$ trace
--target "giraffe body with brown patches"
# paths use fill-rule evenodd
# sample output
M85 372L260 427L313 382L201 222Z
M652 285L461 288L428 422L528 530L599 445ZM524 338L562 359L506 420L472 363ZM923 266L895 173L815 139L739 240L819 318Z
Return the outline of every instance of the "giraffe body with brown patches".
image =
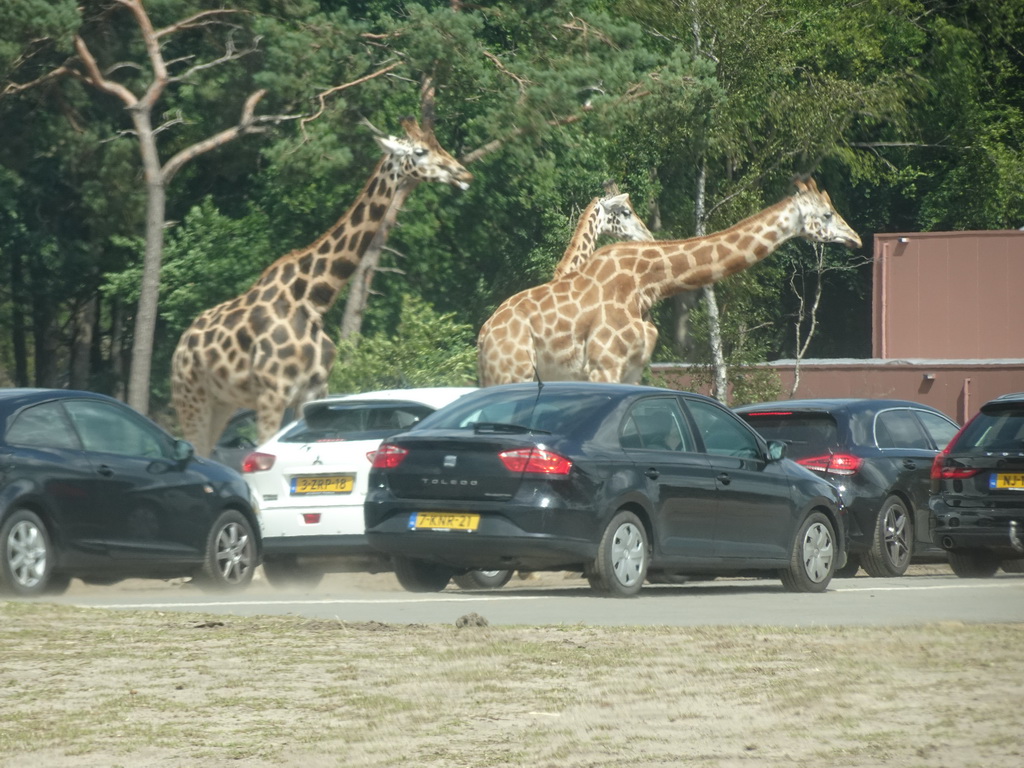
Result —
M270 438L280 426L286 411L326 392L328 377L337 349L323 327L323 316L339 296L375 236L385 236L401 203L420 181L435 181L466 189L472 176L438 144L432 132L423 130L411 117L404 120L405 138L377 138L384 155L349 210L325 233L308 246L286 254L269 266L248 291L200 314L181 337L172 358L172 400L183 433L200 455L207 456L233 413L240 408L253 408L257 414L260 443Z
M517 296L516 314L525 323L530 342L507 352L516 356L512 368L517 378L506 377L507 382L538 379L542 381L567 380L638 383L653 353L658 333L647 318L652 307L667 297L717 282L760 261L789 239L800 237L811 241L838 243L858 248L862 241L835 210L826 192L819 191L814 181L796 183L797 193L725 230L703 237L672 241L620 242L601 248L576 271Z
M628 194L613 194L600 198L594 198L581 215L570 243L556 267L552 281L519 293L502 303L482 327L478 337L478 380L481 387L526 380L534 378L534 359L530 312L543 300L544 294L564 277L579 269L595 253L600 236L610 236L620 240L651 241L654 237L633 210Z

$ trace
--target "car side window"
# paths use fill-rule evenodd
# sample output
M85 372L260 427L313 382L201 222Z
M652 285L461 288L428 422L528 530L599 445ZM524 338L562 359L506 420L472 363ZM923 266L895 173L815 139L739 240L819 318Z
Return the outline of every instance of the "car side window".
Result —
M935 447L939 450L944 449L951 441L956 434L959 428L957 425L934 413L917 409L915 413L922 423L934 442Z
M101 401L79 400L65 401L65 406L86 450L105 453L150 458L171 458L169 440L155 427L121 408Z
M687 399L687 406L696 424L707 453L748 458L759 458L761 454L757 440L738 418L721 408L706 402Z
M27 408L17 415L7 432L6 439L9 444L34 447L62 448L72 450L81 450L81 445L58 402L51 402Z
M908 409L892 409L880 412L876 417L875 434L878 447L882 449L906 449L931 450L931 442L920 423Z
M648 398L636 403L625 420L620 438L621 445L625 448L669 451L692 452L696 450L695 443L678 402L673 398Z

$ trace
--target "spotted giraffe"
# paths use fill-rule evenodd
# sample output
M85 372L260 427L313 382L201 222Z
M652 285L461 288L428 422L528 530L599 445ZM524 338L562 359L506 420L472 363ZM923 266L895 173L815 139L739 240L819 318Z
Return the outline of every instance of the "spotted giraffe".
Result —
M653 352L658 332L647 319L652 306L667 297L717 282L760 261L789 239L799 237L816 242L839 243L851 248L861 246L860 238L835 210L827 193L812 181L797 181L795 194L725 230L702 237L680 240L645 242L620 242L601 248L578 269L554 281L520 295L517 316L525 328L517 332L528 339L527 357L517 353L513 366L521 380L578 380L637 383Z
M422 129L412 117L401 121L406 137L377 137L383 156L352 206L331 228L306 247L294 250L274 261L249 290L200 314L182 335L172 358L172 400L182 431L200 455L209 455L219 434L237 408L253 408L257 413L259 441L265 441L279 428L286 411L326 392L329 371L336 355L336 347L323 329L323 317L348 281L374 237L386 236L396 210L419 181L435 181L466 190L473 176L439 145L431 130Z
M480 386L531 380L534 376L533 341L530 332L530 319L523 314L535 308L548 287L566 275L580 268L595 252L598 240L604 234L620 240L651 241L653 236L632 208L628 194L622 193L593 199L581 215L569 245L555 269L552 281L519 293L502 303L482 327L478 336L478 379Z

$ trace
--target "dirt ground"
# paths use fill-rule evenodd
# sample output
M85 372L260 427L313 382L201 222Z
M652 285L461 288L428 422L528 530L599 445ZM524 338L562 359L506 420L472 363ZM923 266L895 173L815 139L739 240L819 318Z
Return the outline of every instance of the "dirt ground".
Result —
M162 612L122 612L0 601L0 767L71 768L233 766L244 768L300 768L401 766L575 768L614 766L804 767L1017 768L1024 764L1020 703L1024 682L1024 626L945 624L884 628L789 629L774 627L619 628L569 627L489 627L469 616L462 627L339 622L285 616L244 618ZM331 576L377 590L399 588L391 574ZM544 574L539 582L565 583L566 574Z

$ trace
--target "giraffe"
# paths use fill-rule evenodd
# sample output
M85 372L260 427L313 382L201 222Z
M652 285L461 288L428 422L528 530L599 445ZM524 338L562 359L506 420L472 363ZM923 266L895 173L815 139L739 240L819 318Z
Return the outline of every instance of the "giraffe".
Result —
M534 379L532 340L530 333L530 319L522 313L541 297L552 283L580 268L594 254L599 236L610 235L619 240L652 241L653 236L632 208L628 193L616 193L600 197L595 197L581 215L569 245L555 268L552 281L519 293L502 303L482 327L478 336L478 380L480 387Z
M795 182L796 193L725 230L707 236L682 240L614 243L600 249L576 271L521 295L516 321L527 326L517 332L517 338L525 334L531 343L516 352L514 368L519 380L581 380L638 383L652 355L658 331L647 319L651 306L670 296L717 282L760 261L789 239L800 237L814 242L839 243L851 248L861 246L860 238L835 210L828 195L812 180Z
M270 265L249 290L200 314L182 335L172 358L172 400L182 431L200 455L209 456L215 441L234 412L243 406L255 409L260 443L278 431L286 411L326 392L328 376L337 349L323 329L323 317L352 275L372 240L385 236L405 196L421 181L435 181L467 189L473 176L439 145L431 130L420 127L414 118L402 119L406 137L375 137L384 154L363 189L346 213L328 230L309 245L289 252Z

